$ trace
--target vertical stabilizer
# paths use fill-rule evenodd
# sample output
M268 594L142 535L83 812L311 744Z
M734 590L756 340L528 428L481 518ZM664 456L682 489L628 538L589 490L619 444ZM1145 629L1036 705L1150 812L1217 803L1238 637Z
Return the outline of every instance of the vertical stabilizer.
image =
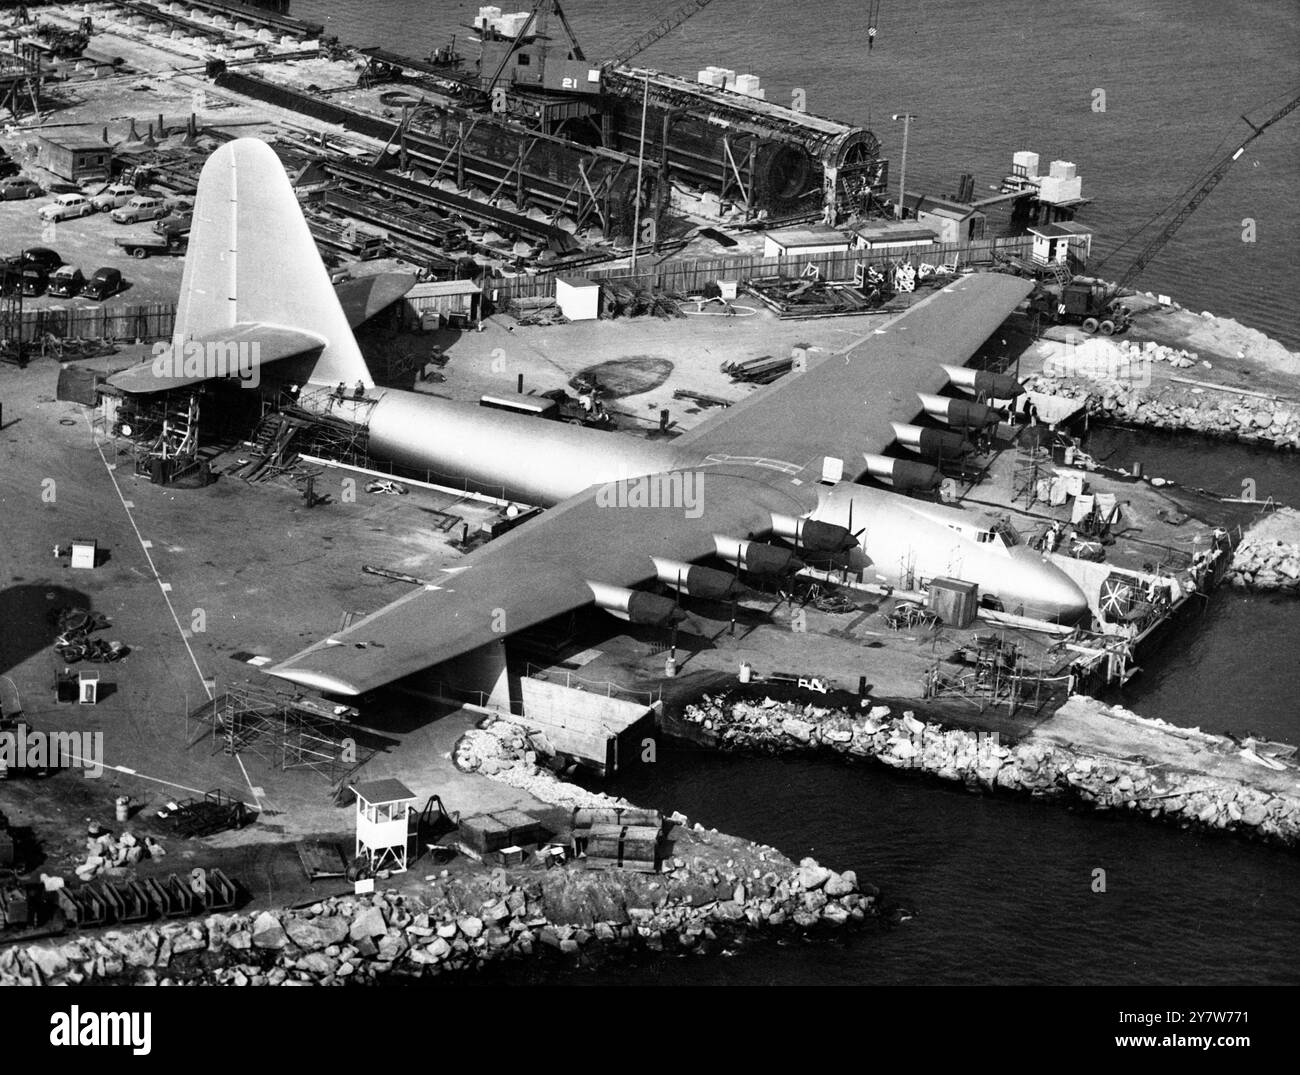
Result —
M355 385L360 380L368 389L374 385L281 162L269 145L257 139L243 138L224 144L211 155L201 173L177 311L176 336L182 340L224 331L239 323L273 325L313 332L327 341L309 378L314 383Z

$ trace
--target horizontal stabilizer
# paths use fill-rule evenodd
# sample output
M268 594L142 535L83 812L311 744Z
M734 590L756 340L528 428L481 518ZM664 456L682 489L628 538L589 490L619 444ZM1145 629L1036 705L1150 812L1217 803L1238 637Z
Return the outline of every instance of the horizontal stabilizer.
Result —
M260 379L260 368L274 362L320 350L327 344L324 338L313 332L271 324L247 322L201 334L162 346L152 360L119 372L108 379L110 385L128 394L149 394L224 378L238 378L255 384Z
M335 285L334 290L350 327L355 329L386 308L405 296L417 282L415 275L403 273L379 273L351 280Z

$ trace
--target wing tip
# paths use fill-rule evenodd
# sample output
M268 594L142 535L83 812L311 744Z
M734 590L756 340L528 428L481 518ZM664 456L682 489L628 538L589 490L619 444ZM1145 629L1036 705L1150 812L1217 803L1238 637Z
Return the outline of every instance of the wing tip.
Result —
M331 694L347 696L357 696L363 692L356 684L329 674L309 669L293 667L289 662L266 669L267 674L289 681L308 688Z

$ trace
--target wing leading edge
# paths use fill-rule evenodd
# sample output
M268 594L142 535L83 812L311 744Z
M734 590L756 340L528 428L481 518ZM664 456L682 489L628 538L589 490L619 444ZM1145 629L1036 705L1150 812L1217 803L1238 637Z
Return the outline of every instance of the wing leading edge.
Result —
M1032 283L1009 275L988 273L962 277L927 298L844 353L829 355L803 372L788 375L684 435L675 444L706 456L774 459L820 471L823 456L845 460L845 478L861 476L863 453L880 453L894 440L891 422L910 422L920 410L918 393L938 393L948 381L942 364L964 364L1032 290Z
M273 675L334 694L355 695L454 658L566 612L593 604L590 580L630 589L657 576L653 556L695 561L715 552L714 533L745 535L769 528L772 510L804 512L809 505L790 493L741 475L711 471L703 475L698 515L692 508L615 506L595 486L468 556L436 584L414 591L268 670Z

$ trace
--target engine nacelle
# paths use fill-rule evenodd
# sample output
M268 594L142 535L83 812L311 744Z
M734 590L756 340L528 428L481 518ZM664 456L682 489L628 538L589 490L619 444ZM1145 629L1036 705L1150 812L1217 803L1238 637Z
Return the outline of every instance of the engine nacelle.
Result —
M932 395L917 393L926 414L955 428L968 428L981 429L997 423L1000 419L998 413L991 408L982 404Z
M719 557L757 575L781 575L790 574L802 568L803 564L790 550L761 542L733 538L723 535L715 535L715 551Z
M897 459L880 455L864 453L868 473L874 478L888 483L898 490L932 490L940 485L943 478L937 468L928 464L910 460Z
M891 423L897 443L928 458L955 459L974 452L974 445L961 434L951 431L901 423Z
M1026 390L1013 375L984 370L977 370L966 367L942 365L952 385L987 399L1012 400L1023 394Z
M850 550L858 545L857 539L845 527L808 518L772 513L772 533L792 542L799 548L821 553L836 553Z
M597 606L620 619L631 623L658 626L668 626L686 619L686 615L673 600L663 596L604 583L586 580Z
M748 589L731 573L708 567L660 557L652 557L660 581L687 595L713 600L730 600L744 596Z

